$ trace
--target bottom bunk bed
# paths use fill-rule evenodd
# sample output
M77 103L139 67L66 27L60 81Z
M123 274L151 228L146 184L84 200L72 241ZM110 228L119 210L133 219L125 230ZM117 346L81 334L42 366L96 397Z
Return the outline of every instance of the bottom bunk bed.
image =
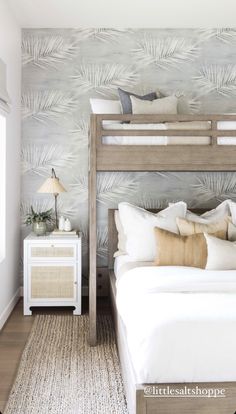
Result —
M150 295L145 297L145 285L142 280L141 273L146 271L149 275L156 270L146 263L139 263L137 284L134 283L136 266L123 256L117 257L114 264L113 255L117 247L117 232L114 219L114 210L109 210L109 269L111 301L116 333L117 343L129 414L185 414L190 413L213 414L234 414L236 410L236 344L235 326L236 322L236 294L227 296L227 292L220 297L214 296L210 298L209 293L204 292L205 298L201 298L202 309L197 312L198 295L203 293L193 292L192 296L177 292L176 297L155 297L153 279L149 287ZM177 305L188 300L189 312L181 325L178 318L179 312L177 307L175 317L171 311L168 319L165 312L168 308L168 300ZM152 338L151 347L144 336L153 330L153 324L148 322L159 318L159 339ZM211 318L211 303L219 307L218 315L214 315L215 321L210 320L210 325L205 323L205 313ZM160 298L159 311L163 307L164 319L161 314L150 314L150 310L156 309L151 304ZM219 336L219 329L222 333L222 343L215 343L215 338ZM192 355L189 355L189 343L192 343ZM194 325L190 330L193 314L195 318ZM204 278L204 270L200 270L200 277ZM235 275L228 273L229 280L232 275L232 284ZM143 345L138 349L138 342ZM196 360L197 354L201 360ZM133 329L132 336L129 328ZM129 272L130 277L125 280ZM229 321L225 325L225 318ZM157 373L154 368L158 366ZM172 295L171 292L164 295ZM122 299L125 306L122 307ZM190 338L185 335L189 334Z

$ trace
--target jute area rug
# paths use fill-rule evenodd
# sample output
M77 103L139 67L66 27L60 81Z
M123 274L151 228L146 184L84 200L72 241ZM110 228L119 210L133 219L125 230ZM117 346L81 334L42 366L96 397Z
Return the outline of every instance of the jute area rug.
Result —
M28 341L24 350L18 371L4 414L127 414L127 411L123 387L111 318L107 315L101 315L98 320L99 344L95 347L88 347L88 316L56 315L38 315L35 319Z

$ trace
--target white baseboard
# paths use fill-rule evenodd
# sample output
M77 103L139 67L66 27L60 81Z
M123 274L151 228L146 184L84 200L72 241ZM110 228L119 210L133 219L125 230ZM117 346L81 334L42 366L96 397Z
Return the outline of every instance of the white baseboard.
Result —
M18 300L20 296L21 289L20 287L12 298L9 303L3 311L1 315L0 316L0 331L4 325L9 317L15 306L18 301Z

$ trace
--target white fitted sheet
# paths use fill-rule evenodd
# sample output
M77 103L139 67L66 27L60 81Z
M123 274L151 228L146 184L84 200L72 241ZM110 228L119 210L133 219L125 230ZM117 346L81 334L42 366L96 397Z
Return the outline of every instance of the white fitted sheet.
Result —
M236 271L209 271L195 268L177 267L158 267L154 266L134 268L120 274L117 280L117 308L126 328L128 346L138 383L185 382L213 382L236 381Z
M207 136L196 137L192 136L165 136L163 132L163 136L112 136L103 136L102 143L108 145L210 145L211 141L211 138ZM134 124L132 123L128 124L114 123L103 121L103 128L106 130L162 130L164 131L168 129L185 129L208 130L210 127L210 123L202 121L190 122L169 123L149 124ZM217 140L218 145L236 145L236 137L219 137ZM220 121L222 122L218 122L218 129L236 129L236 122Z

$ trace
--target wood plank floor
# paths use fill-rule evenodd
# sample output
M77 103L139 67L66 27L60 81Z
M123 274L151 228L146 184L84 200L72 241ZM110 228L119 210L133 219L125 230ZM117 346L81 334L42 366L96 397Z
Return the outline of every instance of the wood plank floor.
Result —
M11 315L3 328L0 332L0 414L3 413L4 407L6 403L17 372L18 365L34 320L34 314L45 314L59 313L63 314L72 312L71 310L50 308L35 308L32 316L23 316L23 302L21 299L14 309ZM99 312L109 312L110 307L108 302L105 298L98 301ZM88 308L88 301L83 298L83 313L86 313Z
M21 356L35 317L23 317L23 308L22 301L19 301L5 325L0 333L0 410L2 413L13 383Z

